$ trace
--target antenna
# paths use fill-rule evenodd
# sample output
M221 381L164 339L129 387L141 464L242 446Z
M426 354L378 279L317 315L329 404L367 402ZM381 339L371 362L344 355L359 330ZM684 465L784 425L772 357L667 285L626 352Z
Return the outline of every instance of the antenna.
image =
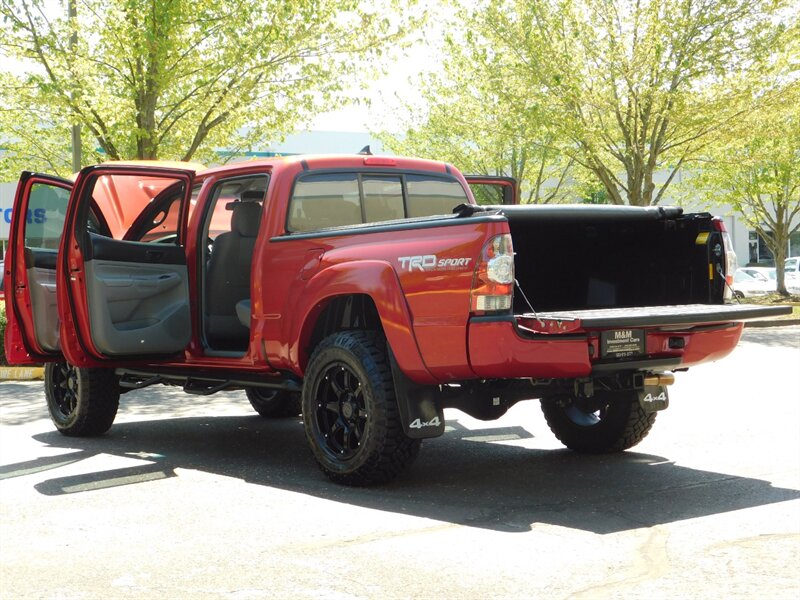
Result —
M360 155L372 155L373 153L371 152L370 145L366 145L357 153Z

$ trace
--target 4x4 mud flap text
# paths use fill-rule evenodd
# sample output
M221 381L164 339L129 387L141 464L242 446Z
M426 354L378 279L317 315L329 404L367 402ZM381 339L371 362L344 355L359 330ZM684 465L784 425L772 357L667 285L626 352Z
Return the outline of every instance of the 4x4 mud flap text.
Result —
M637 392L640 405L645 412L656 412L668 408L669 402L668 392L666 386L646 386Z
M421 439L441 436L444 432L445 425L443 411L437 399L439 390L437 386L428 386L416 384L403 374L390 350L390 360L395 389L396 398L405 435L413 439Z

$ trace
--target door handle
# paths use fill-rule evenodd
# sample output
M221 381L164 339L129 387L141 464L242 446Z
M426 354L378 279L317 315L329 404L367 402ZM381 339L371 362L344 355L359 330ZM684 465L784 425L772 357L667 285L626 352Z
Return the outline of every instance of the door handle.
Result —
M160 259L164 257L164 251L154 250L147 250L145 254L146 254L146 257L150 260L156 260Z

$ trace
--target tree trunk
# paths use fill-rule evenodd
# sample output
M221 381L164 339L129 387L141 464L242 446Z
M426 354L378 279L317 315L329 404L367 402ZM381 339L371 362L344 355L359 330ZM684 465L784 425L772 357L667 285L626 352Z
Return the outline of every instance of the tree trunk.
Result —
M777 290L779 294L786 296L790 295L786 287L785 276L785 267L784 263L786 258L786 249L788 241L788 232L783 229L779 232L775 231L775 247L772 251L775 258L776 268Z

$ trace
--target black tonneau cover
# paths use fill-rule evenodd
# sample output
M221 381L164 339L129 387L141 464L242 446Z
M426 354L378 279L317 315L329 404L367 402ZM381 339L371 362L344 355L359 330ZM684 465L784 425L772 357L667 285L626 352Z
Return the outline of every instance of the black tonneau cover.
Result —
M683 208L671 206L662 206L642 207L623 205L552 204L551 204L540 205L520 205L512 206L500 205L475 207L479 210L489 211L494 210L523 223L527 219L539 221L571 221L580 220L586 222L611 221L617 223L632 221L641 222L680 218L683 214ZM706 212L700 215L709 216Z
M560 332L566 330L646 327L661 326L687 326L708 325L728 322L752 320L789 314L792 310L792 306L766 306L742 304L718 305L698 304L688 305L636 307L630 308L617 308L529 313L517 315L517 318L532 323L561 323L562 327L542 327L544 331Z

